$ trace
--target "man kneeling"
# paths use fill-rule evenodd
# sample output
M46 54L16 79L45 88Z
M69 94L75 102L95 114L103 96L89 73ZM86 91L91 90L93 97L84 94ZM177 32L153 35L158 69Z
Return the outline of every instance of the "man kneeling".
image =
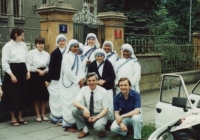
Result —
M141 104L140 95L137 91L133 90L130 89L131 85L130 80L127 78L123 77L118 81L118 85L121 91L121 92L114 97L114 102L115 120L111 126L111 131L121 135L124 136L126 136L127 135L128 127L133 127L134 131L134 139L141 139L141 134L142 120L142 116L140 113Z
M98 78L96 74L97 73L92 72L87 74L86 79L88 86L86 86L82 87L75 100L73 104L76 108L75 107L72 111L72 114L76 122L77 126L79 130L83 128L83 130L78 136L78 138L82 138L88 135L89 134L89 130L85 122L86 121L93 124L93 126L94 130L98 132L98 136L101 137L105 136L105 126L109 117L108 118L109 99L107 95L107 91L103 88L97 85L97 82ZM84 105L82 104L83 102L84 104Z

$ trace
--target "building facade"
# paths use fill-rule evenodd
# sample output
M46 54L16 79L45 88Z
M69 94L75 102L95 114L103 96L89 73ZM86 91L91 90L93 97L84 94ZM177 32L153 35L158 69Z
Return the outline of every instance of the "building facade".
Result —
M40 17L36 10L41 7L42 4L55 3L59 3L59 2L70 5L78 11L81 11L84 2L87 2L89 6L90 12L97 16L98 12L103 12L107 4L105 0L13 0L13 6L10 6L8 3L9 0L1 0L0 5L0 42L6 43L9 39L9 29L10 25L8 23L8 16L13 16L9 14L9 10L13 10L14 22L14 27L18 27L16 26L22 27L25 31L25 40L28 44L28 42L33 42L34 39L40 35L40 31L46 31L46 29L41 29L40 26Z

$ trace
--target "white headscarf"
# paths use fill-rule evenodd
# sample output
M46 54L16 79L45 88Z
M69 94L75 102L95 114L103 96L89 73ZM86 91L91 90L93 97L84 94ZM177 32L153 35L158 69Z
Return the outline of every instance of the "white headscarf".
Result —
M67 45L67 39L65 35L61 34L59 34L56 38L56 46L60 47L59 46L59 41L61 40L65 40L66 42L66 47Z
M93 33L89 33L86 38L85 42L85 46L89 45L87 44L87 40L90 38L94 38L95 40L95 45L98 49L100 47L100 43L99 43L95 34Z
M105 41L103 44L102 49L104 49L105 45L109 45L111 48L111 52L114 52L114 46L112 42L110 41Z
M76 45L79 45L79 42L75 39L71 39L68 44L67 47L66 52L67 54L70 50L70 48Z
M79 42L79 50L82 54L83 52L83 48L84 50L83 45L83 44Z
M102 49L96 49L94 53L95 59L96 61L96 56L99 55L100 55L104 56L104 60L103 61L107 60L106 59L106 52Z
M134 51L131 45L129 44L123 44L121 47L122 52L123 50L127 50L131 53L131 57L137 59L138 60L134 54ZM123 58L123 53L122 56Z

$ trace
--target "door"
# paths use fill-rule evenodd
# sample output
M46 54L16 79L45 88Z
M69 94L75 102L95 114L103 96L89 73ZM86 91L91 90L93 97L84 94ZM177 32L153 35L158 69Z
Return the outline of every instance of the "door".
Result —
M199 80L193 89L189 97L190 97L191 102L195 109L196 108L200 108L200 80Z
M160 97L158 103L156 104L155 117L156 128L158 129L160 127L166 124L175 119L180 117L190 111L194 107L191 105L191 101L189 100L189 96L184 82L181 76L178 75L166 74L164 76L163 74L162 81L160 91ZM172 105L173 97L178 97L187 99L186 101L187 103L185 111L182 107L179 107Z

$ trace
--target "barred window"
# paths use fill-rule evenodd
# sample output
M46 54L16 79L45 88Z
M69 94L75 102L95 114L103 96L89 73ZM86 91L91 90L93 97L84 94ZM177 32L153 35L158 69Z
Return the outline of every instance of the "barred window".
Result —
M23 0L13 0L13 13L15 18L17 19L21 19L22 17L19 16L23 15ZM8 10L7 3L9 1L5 0L1 0L0 7L1 7L1 11L0 12L1 12L0 16L3 17L7 17Z
M50 0L42 0L42 4L45 4L50 3Z
M90 12L95 15L97 15L97 0L87 0L87 2L90 8Z

